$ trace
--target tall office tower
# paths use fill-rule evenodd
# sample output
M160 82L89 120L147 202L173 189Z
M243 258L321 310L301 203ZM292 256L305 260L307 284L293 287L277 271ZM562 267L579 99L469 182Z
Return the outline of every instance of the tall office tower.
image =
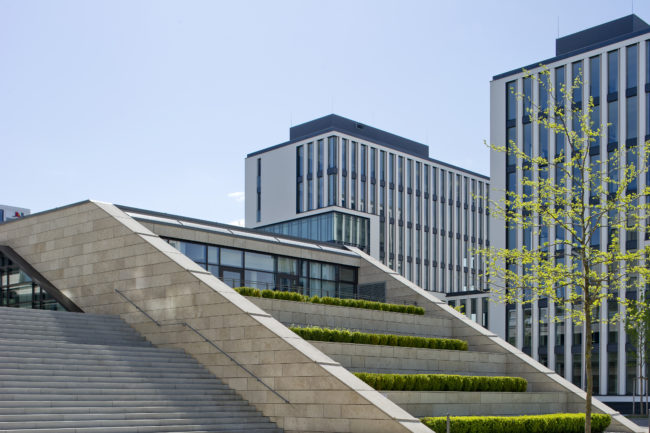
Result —
M592 166L602 160L600 170L608 170L614 174L633 162L638 166L644 156L636 152L650 136L650 26L634 14L556 40L556 56L524 68L537 75L543 64L550 72L550 82L556 94L550 95L539 81L526 77L521 68L494 76L491 85L491 144L502 145L513 140L522 152L547 159L570 151L564 134L554 134L530 121L527 109L565 103L562 86L569 87L579 75L584 83L572 91L573 107L586 109L591 97L594 105L592 120L596 125L604 125L601 138L590 145L589 156ZM531 305L510 305L502 307L503 321L491 328L514 345L582 388L586 385L582 345L584 340L583 326L573 324L570 319L563 319L561 307L544 299ZM596 324L594 341L597 354L593 358L594 376L594 394L609 404L629 404L633 392L637 363L631 355L632 346L627 342L624 324ZM571 235L556 224L534 236L530 230L509 229L493 221L491 228L492 246L499 248L534 247ZM518 173L522 173L521 163L505 154L493 151L491 155L491 178L494 200L503 198L505 190L521 194L522 188ZM649 242L644 227L637 233L620 230L621 249L633 250L644 247ZM591 244L597 248L605 248L612 231L606 215L601 222L603 228ZM617 301L610 301L600 307L601 319L611 318L620 311ZM561 246L549 252L556 262L570 264L571 254ZM620 167L606 167L608 160L617 150L621 156ZM622 289L621 297L635 297L635 291ZM643 188L650 179L638 179L638 187ZM551 172L550 179L555 182L560 178ZM569 124L568 129L573 130L579 126ZM515 93L523 94L524 98L516 98ZM561 318L555 323L551 318Z
M485 280L480 276L484 266L473 250L489 244L488 212L483 197L489 194L489 177L429 158L427 146L336 115L329 115L291 128L290 141L249 154L246 160L246 226L280 234L358 247L424 289L444 293L451 303L463 305L467 314L485 327L488 315ZM342 294L323 292L317 294L337 296Z

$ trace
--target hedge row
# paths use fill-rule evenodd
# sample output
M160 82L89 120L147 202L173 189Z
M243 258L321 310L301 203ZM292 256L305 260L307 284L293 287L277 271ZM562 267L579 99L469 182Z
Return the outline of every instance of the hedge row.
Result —
M412 314L423 315L425 310L421 307L406 305L392 304L362 300L312 296L311 297L294 292L288 292L272 290L261 290L249 287L239 287L234 289L244 296L259 297L295 301L316 303L357 308L405 313Z
M450 417L450 433L491 433L495 432L504 433L583 433L585 428L585 414L550 414L546 415L518 416L511 417L497 416L484 416ZM592 414L591 433L602 433L611 421L611 416L602 414ZM446 432L446 417L428 417L421 420L428 427L437 432Z
M381 345L407 347L435 349L460 350L468 351L468 342L456 339L432 338L386 334L381 334L354 332L348 330L344 330L314 327L290 327L290 329L306 340L363 344Z
M476 392L480 391L503 392L526 392L527 382L524 378L514 377L484 376L470 376L439 374L389 374L367 373L353 373L358 377L376 390L385 391L465 391Z

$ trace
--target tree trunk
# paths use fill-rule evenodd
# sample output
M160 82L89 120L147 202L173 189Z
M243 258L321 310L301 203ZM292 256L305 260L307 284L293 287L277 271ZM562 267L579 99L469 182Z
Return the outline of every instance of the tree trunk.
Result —
M585 325L585 345L584 349L585 353L587 394L586 399L585 422L585 433L591 433L591 421L592 403L593 387L592 356L592 347L593 343L592 338L592 331L591 312L592 306L587 301L587 296L584 297Z

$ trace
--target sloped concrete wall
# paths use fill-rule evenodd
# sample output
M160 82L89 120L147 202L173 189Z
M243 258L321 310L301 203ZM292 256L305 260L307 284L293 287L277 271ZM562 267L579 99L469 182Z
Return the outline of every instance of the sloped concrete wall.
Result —
M288 432L431 432L424 425L379 393L373 390L334 361L292 332L266 312L238 294L112 204L84 202L0 225L0 243L11 247L85 312L119 315L155 344L183 348ZM173 323L186 322L210 339L291 403L286 403L188 328ZM155 320L164 324L160 328L116 293L115 289L120 290Z
M584 411L586 393L551 370L526 355L491 332L450 307L433 293L425 291L357 248L347 247L363 258L359 271L359 280L368 283L386 281L387 302L411 304L423 307L428 315L439 317L452 318L452 337L468 341L470 350L505 354L507 358L507 374L526 378L529 384L529 391L552 391L566 394L566 411ZM619 432L645 432L635 424L597 399L593 399L593 412L598 413L605 413L612 416L612 423L607 430Z

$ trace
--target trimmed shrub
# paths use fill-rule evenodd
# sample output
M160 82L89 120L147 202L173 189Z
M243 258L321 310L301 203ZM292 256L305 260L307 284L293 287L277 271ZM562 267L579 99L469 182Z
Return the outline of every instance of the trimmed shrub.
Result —
M392 304L362 300L312 296L310 297L294 292L287 292L267 289L261 290L249 287L239 287L233 289L244 296L261 297L265 298L286 300L302 302L308 302L325 304L338 306L395 312L420 315L424 314L424 308L411 305L406 305Z
M455 391L476 392L487 391L510 392L526 392L527 382L524 378L514 377L488 376L470 376L439 374L390 374L368 373L353 373L360 379L375 389L381 391Z
M450 417L450 433L490 433L494 432L505 433L584 433L585 414L549 414L545 415L513 416L509 417L503 416L484 416ZM611 422L611 416L603 414L592 414L592 433L602 433ZM436 432L446 432L446 417L428 417L420 419L423 423Z
M387 334L379 334L356 332L351 332L348 330L344 330L314 327L290 327L290 329L306 340L366 344L383 345L405 347L454 350L468 350L468 342L456 339L433 338Z

